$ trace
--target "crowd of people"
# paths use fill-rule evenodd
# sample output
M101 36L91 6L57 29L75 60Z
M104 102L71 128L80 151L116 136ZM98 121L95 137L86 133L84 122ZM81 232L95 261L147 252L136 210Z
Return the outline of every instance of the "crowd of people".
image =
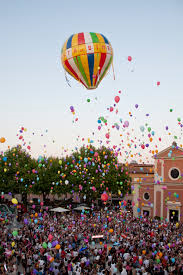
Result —
M32 274L45 275L81 275L89 274L96 275L125 275L172 274L183 274L183 224L179 223L170 223L141 216L134 218L131 211L127 211L118 207L114 209L104 209L78 212L72 211L60 214L53 214L42 209L36 212L36 209L29 211L23 215L18 228L13 228L12 224L13 214L0 213L0 274L7 274L12 275L21 274L34 275Z

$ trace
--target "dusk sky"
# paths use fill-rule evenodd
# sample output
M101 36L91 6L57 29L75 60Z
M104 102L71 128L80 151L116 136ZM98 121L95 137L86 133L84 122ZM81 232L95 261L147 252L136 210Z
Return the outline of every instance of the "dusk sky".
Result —
M22 1L16 0L14 1L0 1L0 24L1 40L0 63L1 122L0 137L6 137L6 142L0 145L0 151L5 151L8 147L21 143L18 136L22 126L28 130L22 134L26 143L23 147L31 146L31 154L36 157L40 155L61 155L63 148L71 150L82 145L82 138L84 138L84 144L88 144L87 138L94 141L93 145L106 144L105 133L109 130L111 134L109 146L116 145L121 150L123 161L128 155L128 161L135 159L139 160L138 153L144 155L139 157L146 161L146 156L149 161L152 154L148 151L157 149L161 150L171 145L175 139L179 146L183 144L183 127L180 125L183 121L183 0L155 0L151 1L141 0L128 1L124 0L108 1L99 0L87 1L78 1L42 0ZM64 70L60 60L61 48L70 35L79 32L96 32L104 34L110 40L114 53L114 63L115 81L113 77L112 68L96 90L88 91L72 77L68 75L70 87L65 79ZM142 136L139 127L146 124L155 132L152 143L149 142L147 129ZM115 103L113 98L117 95L121 96L117 107L119 114L111 113L106 109ZM98 130L98 119L101 115L108 119L108 125L103 127L101 131ZM129 122L129 127L125 130L120 120ZM140 146L144 142L149 144L148 149L142 150ZM114 123L121 125L119 130L111 128ZM75 109L76 113L74 117L70 110L71 104ZM137 148L127 146L132 139ZM128 56L132 56L132 62L128 62ZM77 122L72 123L74 118L78 118ZM134 108L137 103L139 108ZM156 82L160 81L159 87ZM133 113L131 118L129 112ZM181 119L179 124L177 118Z

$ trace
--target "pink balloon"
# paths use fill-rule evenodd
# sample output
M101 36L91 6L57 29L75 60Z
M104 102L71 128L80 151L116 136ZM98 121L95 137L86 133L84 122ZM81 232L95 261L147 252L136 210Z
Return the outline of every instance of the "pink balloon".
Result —
M120 101L120 97L118 96L115 97L115 102L118 103Z
M108 200L108 196L107 193L103 193L101 196L101 200L103 201L107 201Z
M132 61L132 57L130 56L128 56L128 61L132 62L130 61Z
M105 133L107 134L105 135L108 140L110 136L109 133Z
M124 124L125 127L128 127L129 126L129 122L127 121L125 121Z
M53 237L50 233L48 236L49 241L50 241L54 238Z

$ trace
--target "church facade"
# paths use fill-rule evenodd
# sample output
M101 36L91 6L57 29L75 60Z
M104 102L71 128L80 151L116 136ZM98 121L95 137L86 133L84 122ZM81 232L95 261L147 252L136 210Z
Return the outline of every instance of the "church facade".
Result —
M157 217L171 221L176 221L174 222L183 221L183 149L177 146L175 142L171 146L160 152L154 156L154 160L153 175L152 174L152 167L146 167L146 171L143 175L144 166L141 170L141 174L137 173L133 174L132 181L132 191L133 197L132 202L134 215L137 217L140 215L144 215L152 217ZM149 171L151 171L151 176L149 172Z

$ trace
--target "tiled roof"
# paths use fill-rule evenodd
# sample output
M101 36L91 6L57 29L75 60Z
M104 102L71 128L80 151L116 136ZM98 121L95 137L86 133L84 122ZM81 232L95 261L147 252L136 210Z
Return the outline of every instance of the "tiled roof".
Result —
M154 172L154 165L148 164L129 164L128 167L129 172L133 174L152 174L153 176Z

